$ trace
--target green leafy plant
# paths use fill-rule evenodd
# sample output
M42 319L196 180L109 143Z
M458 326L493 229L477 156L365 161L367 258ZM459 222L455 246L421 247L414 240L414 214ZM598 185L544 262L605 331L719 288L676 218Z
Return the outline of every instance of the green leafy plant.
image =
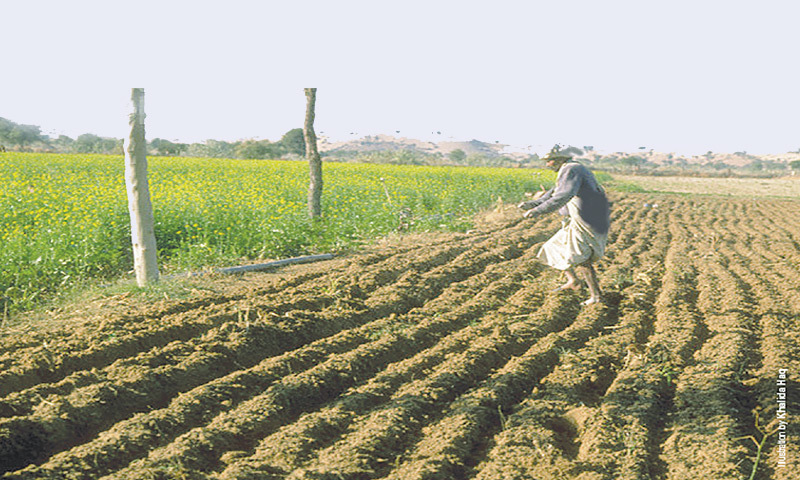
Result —
M754 480L760 461L763 449L766 443L767 439L778 431L777 425L771 429L769 425L765 426L760 425L760 419L759 412L755 410L755 428L761 435L761 439L760 441L753 435L739 437L734 439L735 441L742 440L751 440L754 444L756 448L756 455L749 480Z

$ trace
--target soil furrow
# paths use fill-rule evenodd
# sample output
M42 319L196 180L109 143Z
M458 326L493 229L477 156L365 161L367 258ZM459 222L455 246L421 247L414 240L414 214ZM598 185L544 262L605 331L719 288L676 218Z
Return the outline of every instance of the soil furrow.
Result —
M666 463L668 479L687 479L701 477L722 479L744 476L751 466L746 460L747 450L742 442L735 440L752 430L750 410L753 406L747 396L747 390L743 384L743 372L753 363L755 354L749 347L754 344L752 308L740 286L721 264L717 253L703 255L698 261L698 283L699 293L697 305L711 336L694 356L695 363L689 366L677 376L677 385L673 401L675 406L670 434L662 446L662 459Z
M13 329L3 333L0 351L0 367L6 368L13 363L15 355L6 355L6 351L18 353L22 349L39 346L44 342L63 344L77 341L73 349L81 349L84 344L100 342L109 330L118 335L122 329L130 329L130 332L143 327L151 320L160 320L165 317L175 316L183 313L238 301L248 298L257 297L286 290L299 284L309 282L329 271L331 262L327 262L316 271L288 275L274 282L272 286L250 289L243 293L229 295L196 291L200 298L167 302L165 306L160 302L145 306L141 312L124 314L115 313L109 318L103 318L100 322L96 319L71 319L67 327L62 324L51 328L38 328L34 331L24 330L18 332ZM99 307L126 296L120 295L113 297L106 297L94 302ZM74 320L80 322L76 327Z
M491 317L474 326L470 326L447 337L432 348L422 352L411 358L390 366L364 385L353 389L338 400L316 412L305 415L293 424L284 428L262 441L254 455L237 460L227 467L226 471L240 472L245 471L255 472L277 468L287 472L297 467L313 452L332 442L358 416L388 400L393 391L403 382L412 380L419 375L423 376L436 365L445 359L447 354L467 346L471 337L491 334L492 330L503 324ZM521 264L513 273L502 277L481 292L478 296L491 298L508 291L513 291L514 286L523 285L499 310L506 313L513 307L515 312L529 312L540 305L543 292L524 287L526 278L531 270L538 268L530 259L523 256ZM498 303L475 298L482 304L487 303L498 305Z
M578 347L598 332L615 317L614 308L597 307L583 310L573 322L561 331L552 332L532 346L523 354L513 359L483 384L457 399L449 407L441 419L426 428L422 438L399 466L386 478L405 479L463 478L470 466L477 462L476 454L482 450L487 440L506 424L505 413L534 387L561 360L558 352Z
M46 328L0 331L0 477L11 479L285 479L460 479L649 480L746 478L755 470L754 480L788 480L800 467L789 446L800 443L779 396L783 387L790 403L800 384L800 224L795 201L727 197L612 193L612 224L606 256L596 267L608 303L580 309L586 291L551 293L559 273L536 261L537 247L560 227L556 215L526 221L512 205L500 206L478 219L472 232L391 236L361 253L279 272L253 273L206 282L186 300L168 299L146 306L131 298L111 297L62 310ZM757 466L755 444L764 440Z
M184 391L231 371L244 363L251 366L266 356L278 354L288 348L296 348L317 338L333 334L339 330L372 320L380 314L401 314L444 290L447 285L439 281L443 275L438 271L444 267L449 279L459 278L459 268L464 267L474 272L493 261L502 261L521 252L519 247L527 242L523 241L510 247L500 247L494 250L465 258L454 267L443 266L435 268L424 275L413 277L423 283L431 277L435 283L426 288L410 283L396 284L399 288L382 297L386 301L373 304L371 309L359 313L334 311L334 318L308 318L285 331L270 325L247 325L245 339L246 346L240 349L212 348L210 355L189 361L204 372L175 368L171 370L179 377L170 379L149 370L132 383L134 387L114 383L83 388L93 394L80 397L72 402L67 398L53 409L43 409L42 413L27 417L16 417L0 421L0 438L7 438L8 445L19 445L1 452L11 468L16 468L46 457L55 451L69 447L133 413L148 408L158 408L180 391ZM418 294L412 303L402 296L403 288ZM141 393L142 383L149 388L150 395ZM193 382L186 388L184 378ZM251 331L258 331L259 335L252 335ZM30 457L34 451L37 457Z
M800 390L800 318L787 304L787 299L780 293L784 290L767 281L771 277L769 269L764 266L763 257L754 256L752 251L744 249L739 245L733 245L729 255L736 259L732 264L732 270L743 279L754 293L756 300L755 316L759 321L761 333L761 369L753 374L748 383L753 392L759 415L753 422L751 436L759 442L768 434L761 460L761 478L790 479L800 466L800 461L791 455L782 455L785 445L800 445L800 436L789 429L780 430L787 421L787 414L780 410L779 397L781 393L791 398L792 393ZM746 447L756 449L751 439L742 439ZM786 459L783 465L778 462L782 458ZM780 388L787 388L785 392L781 392Z
M600 398L594 396L581 398L574 402L583 390L571 386L586 376L578 375L583 356L578 357L574 353L564 352L565 357L560 367L545 380L543 386L535 389L529 400L522 404L518 412L508 418L505 429L494 438L494 444L483 463L477 467L477 478L575 478L579 473L600 475L607 465L586 460L590 456L586 453L609 447L593 441L590 431L598 425L586 423L592 413L593 398L596 403ZM670 362L685 361L692 351L697 321L696 313L688 306L693 303L694 289L692 280L695 271L686 261L688 245L678 243L679 248L671 246L665 260L665 275L661 291L655 303L656 323L646 355L660 365ZM670 241L687 237L686 233L671 217L669 227ZM615 372L608 371L599 385L610 383L608 394L620 388L612 383ZM586 370L589 382L596 375L595 382L601 380L600 371ZM616 335L626 339L624 327ZM629 321L648 321L630 316ZM624 357L624 351L615 353ZM655 431L661 426L653 425Z
M110 468L118 467L138 456L137 452L162 445L191 427L209 421L223 409L228 408L262 390L277 378L275 372L281 372L280 376L299 372L314 365L308 362L316 358L317 348L329 353L332 345L337 353L344 351L342 345L353 347L386 333L402 328L424 316L436 316L441 312L427 308L418 311L407 320L394 315L353 330L343 332L273 360L269 359L249 371L236 372L178 397L165 409L137 416L116 426L88 444L56 456L39 469L35 467L27 469L33 477L23 476L36 479L39 471L63 471L79 466L84 468L70 474L75 478L88 478L92 475L83 466L92 465L92 473L107 473ZM498 295L502 298L503 285L480 289L485 281L478 278L490 279L498 274L486 273L467 280L462 288L454 288L444 294L454 304L464 304L467 308L461 312L467 316L475 314L479 308L496 304ZM499 270L503 264L498 264L486 270ZM536 269L536 264L530 264L529 268ZM528 261L525 256L517 261ZM285 361L286 366L276 362Z
M591 329L598 330L598 321L586 322L580 317L566 331L555 334L556 342L541 342L520 357L514 359L483 386L460 398L449 407L447 415L440 421L426 429L425 435L408 457L388 478L462 478L470 465L474 466L480 457L480 452L486 449L487 442L505 423L504 414L530 390L559 357L554 353L554 349L571 349L579 346L579 342L588 336ZM629 330L629 322L623 321L612 334L597 343L615 357L615 341L609 342L609 337L626 333L625 339L637 340L638 329ZM647 265L648 272L652 271L651 263L659 260L668 245L668 233L659 238L641 260ZM645 228L632 238L626 251L615 260L630 258L642 252L645 239L650 239L650 230ZM626 291L627 303L636 302L625 308L638 309L643 307L638 291ZM601 366L608 358L608 353L594 355ZM602 310L603 318L616 318L617 312ZM583 325L582 334L570 338L571 331ZM648 223L656 217L648 214ZM606 272L618 266L616 262Z
M132 356L144 349L161 347L173 341L186 341L200 336L214 328L234 320L245 310L267 310L273 314L283 314L292 310L315 311L330 307L340 301L343 289L349 287L350 292L360 289L359 296L390 284L401 274L416 271L422 273L453 260L456 256L466 251L465 247L446 246L422 253L417 260L396 261L387 268L379 268L379 273L365 282L365 288L358 287L358 277L367 275L362 264L347 270L350 275L337 275L335 279L315 278L312 285L302 285L275 293L275 298L253 298L219 305L203 306L199 309L182 312L176 316L161 317L157 323L143 322L139 319L118 320L111 325L101 324L93 335L102 337L95 342L85 336L78 338L76 342L65 341L57 344L45 342L29 351L20 351L11 359L5 359L5 368L0 374L0 395L31 387L39 383L53 383L61 380L71 373L91 368L100 368L122 358ZM125 332L127 325L134 325L133 331ZM20 364L18 358L23 358L27 364Z
M433 347L401 362L392 365L364 385L350 390L333 403L315 412L303 416L296 422L287 426L263 440L252 455L226 462L226 469L218 476L235 478L245 475L284 474L297 468L307 461L313 452L331 443L342 434L358 415L373 409L390 398L391 394L401 385L426 375L436 366L447 358L464 350L473 338L489 335L496 324L490 321L458 332L443 340Z
M647 369L642 365L649 340L655 332L655 318L654 303L661 288L665 268L664 261L669 256L670 234L668 229L661 229L644 255L641 268L633 276L635 282L624 290L619 308L621 319L607 338L606 349L610 354L616 354L609 361L616 369L616 376L603 396L598 407L584 412L575 412L565 418L573 423L576 429L578 446L577 461L583 463L586 471L596 472L597 479L649 479L649 432L655 422L660 399L667 385L662 377L653 375L653 369ZM646 224L641 228L650 229Z
M233 411L219 415L207 426L194 429L179 437L170 445L153 451L147 460L134 462L131 466L115 474L112 478L127 478L131 475L173 464L176 459L186 468L204 470L215 467L221 453L246 449L258 438L293 420L300 414L318 407L325 399L337 396L384 366L401 358L405 353L412 353L427 346L458 325L451 320L435 319L423 322L412 332L404 332L388 336L343 355L339 355L304 373L288 376L262 394L243 403Z
M393 278L381 282L369 281L363 286L359 283L346 285L342 282L327 286L332 293L307 296L309 300L285 303L264 310L265 305L247 305L235 313L229 314L221 325L211 328L202 335L169 344L162 348L153 348L150 354L142 354L118 360L102 371L88 375L84 369L56 383L42 384L12 395L0 401L0 416L23 415L30 413L30 409L40 404L42 399L50 395L69 395L73 390L106 380L115 381L113 372L128 367L144 366L163 369L172 364L183 369L181 365L183 358L194 354L197 349L209 344L214 345L212 355L221 351L236 351L235 346L229 347L228 343L240 343L242 339L231 339L231 330L238 330L237 325L244 321L249 326L251 321L250 314L253 313L259 317L273 317L284 314L286 318L292 318L292 311L286 311L282 308L287 305L297 306L300 302L306 304L307 309L300 309L299 317L308 317L309 312L321 311L319 317L337 320L347 316L356 317L364 313L356 311L342 314L343 307L363 308L362 301L366 296L365 292L373 291L378 287L391 283ZM419 262L403 262L409 272L420 267L430 268L452 259L464 250L451 248L426 256ZM231 360L241 366L250 363L243 354ZM396 276L402 267L398 266L388 272ZM287 324L281 318L278 323ZM287 347L291 348L293 343L287 343Z
M324 478L342 476L349 478L372 478L386 474L394 461L426 423L461 392L475 385L499 365L506 363L511 356L524 352L543 332L564 327L574 315L575 305L564 297L557 297L545 302L543 318L506 325L499 319L499 325L490 336L473 340L471 348L441 365L426 378L411 382L394 394L392 402L360 419L352 429L352 433L319 454L318 458L302 468L291 473L288 478Z
M160 468L159 465L169 464L176 454L192 459L200 464L214 465L216 457L207 452L201 456L195 449L205 449L197 439L198 435L203 437L214 436L219 443L214 442L223 452L231 441L238 445L253 443L261 435L265 435L326 399L334 397L346 389L379 371L381 367L409 356L433 344L443 336L458 328L493 304L484 298L476 297L483 302L467 302L450 314L434 318L411 314L407 322L422 321L419 325L399 333L392 332L385 338L359 348L345 355L337 357L307 372L288 377L259 396L245 402L234 413L221 415L205 427L195 429L183 435L170 445L154 452L160 452L156 458L143 462L134 462L131 467L135 471L144 468ZM486 263L490 260L501 261L513 251L517 251L516 242L514 248L502 247L474 257L480 263ZM261 419L249 421L243 420L252 411L266 412ZM131 470L127 469L115 475L123 479ZM351 373L355 368L364 373L355 378ZM289 402L292 397L302 398L304 402ZM466 260L461 265L473 263ZM234 432L244 432L237 437Z

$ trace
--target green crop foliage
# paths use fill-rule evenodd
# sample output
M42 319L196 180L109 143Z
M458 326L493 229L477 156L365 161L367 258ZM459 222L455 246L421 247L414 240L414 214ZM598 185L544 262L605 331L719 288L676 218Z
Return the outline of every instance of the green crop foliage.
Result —
M307 216L308 165L301 161L232 160L226 159L149 157L149 177L161 271L166 273L255 259L282 258L313 253L342 251L361 241L403 228L416 231L468 229L470 216L500 199L512 202L522 200L524 191L534 191L541 182L550 187L554 179L554 172L516 169L324 163L323 220L314 223ZM0 293L1 309L18 312L63 289L122 276L133 267L122 156L19 153L0 153Z

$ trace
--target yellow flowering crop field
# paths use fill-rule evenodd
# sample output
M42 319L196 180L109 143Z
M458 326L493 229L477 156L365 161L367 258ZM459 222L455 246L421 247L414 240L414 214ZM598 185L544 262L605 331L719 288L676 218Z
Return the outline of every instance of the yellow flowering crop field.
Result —
M498 199L515 200L541 183L552 184L553 173L520 169L433 167L324 163L323 220L313 224L307 216L308 166L304 161L279 161L149 157L149 175L162 273L264 258L279 258L344 249L356 242L400 229L416 230L468 228L470 216ZM121 156L0 153L0 292L5 310L28 308L44 297L74 285L122 276L133 267L124 178L124 164Z

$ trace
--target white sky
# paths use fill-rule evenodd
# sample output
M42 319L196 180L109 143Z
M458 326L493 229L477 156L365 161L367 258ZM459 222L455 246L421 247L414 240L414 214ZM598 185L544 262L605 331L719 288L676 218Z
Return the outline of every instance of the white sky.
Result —
M147 136L187 142L255 138L276 140L289 129L302 126L305 107L304 87L318 87L316 131L337 141L380 133L423 139L496 141L543 154L555 143L593 146L603 152L638 150L638 146L685 154L716 152L782 153L800 148L800 38L797 34L800 2L792 0L552 1L398 1L245 1L82 1L0 0L0 116L19 123L39 125L46 134L126 136L131 86L146 88Z

